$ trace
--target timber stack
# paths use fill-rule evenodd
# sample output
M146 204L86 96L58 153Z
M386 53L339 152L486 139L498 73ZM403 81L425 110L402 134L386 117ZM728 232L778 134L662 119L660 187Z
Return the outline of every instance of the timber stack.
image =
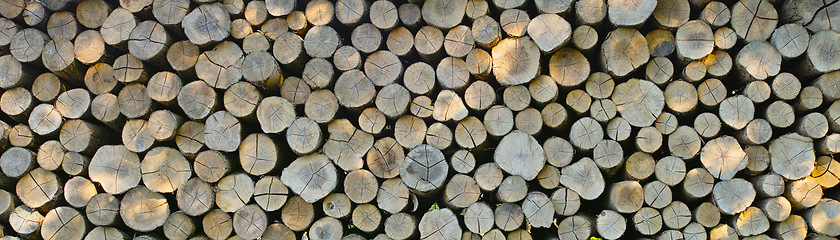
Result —
M326 240L591 239L836 239L840 233L840 162L834 158L840 149L840 2L817 0L183 0L0 0L0 213L0 238L5 239L299 239Z

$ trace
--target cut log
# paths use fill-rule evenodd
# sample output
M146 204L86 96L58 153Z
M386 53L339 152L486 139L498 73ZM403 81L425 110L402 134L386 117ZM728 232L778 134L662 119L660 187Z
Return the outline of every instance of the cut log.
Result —
M696 199L704 197L711 193L715 184L715 180L713 176L706 170L702 168L695 168L688 171L686 174L683 184L683 190L688 197Z
M288 199L281 211L281 219L284 225L288 226L288 228L294 231L303 231L307 229L312 222L314 217L314 209L312 205L300 197L296 196Z
M581 240L588 239L589 237L595 229L590 219L580 216L576 215L564 219L557 225L558 237L566 239L570 239Z
M404 114L409 104L410 98L409 91L404 87L398 84L390 84L382 88L378 93L374 93L373 84L368 85L363 82L353 84L353 87L348 87L344 89L356 90L355 97L351 97L352 101L367 100L375 95L376 97L375 101L376 109L389 118L396 118ZM360 74L360 71L355 71ZM366 80L368 78L361 78ZM368 87L370 89L363 89Z
M712 52L714 45L714 37L709 25L702 21L698 20L693 20L678 28L676 35L676 48L678 55L682 58L693 60L697 60L705 57Z
M100 95L104 93L109 93L114 91L118 83L115 77L114 72L112 66L106 63L98 63L88 68L84 77L84 81L85 85L89 91L95 95Z
M141 172L144 184L153 192L170 193L176 190L190 178L191 174L191 170L189 162L176 149L165 147L158 147L149 151L145 156L141 164Z
M513 175L515 176L509 176L504 179L498 187L496 193L496 197L502 202L508 202L512 203L520 201L526 197L527 191L527 184L525 180L521 177Z
M369 54L379 49L382 42L382 36L378 28L370 23L365 23L361 25L354 28L351 34L351 42L353 47L362 52L366 54Z
M562 48L553 55L549 61L549 72L554 81L562 87L569 87L578 86L590 76L590 63L582 53L572 48Z
M334 189L336 185L337 179L335 166L329 160L325 155L316 154L318 155L310 155L299 158L290 164L289 167L285 168L280 180L294 192L302 196L308 202L314 202L321 199ZM321 182L310 187L308 183L313 180Z
M757 205L763 212L768 220L774 222L782 222L790 216L792 208L790 202L786 198L782 197L775 197L760 201Z
M128 150L137 153L141 153L146 151L150 149L156 140L152 136L150 131L148 130L147 121L142 119L132 119L127 122L122 130L122 142Z
M613 140L600 140L593 150L593 158L598 167L604 170L608 173L614 173L624 160L623 154L624 155L623 149L619 143ZM565 153L561 150L556 152L552 152L552 155L556 156L559 154L568 155L568 160L564 160L565 165L571 162L571 151ZM555 150L558 143L557 138L552 138L550 142L546 141L545 145L555 145ZM561 143L559 144L566 145Z
M137 155L129 151L125 146L119 145L107 145L99 148L94 155L92 159L88 170L91 180L100 184L107 193L114 194L120 194L136 186L141 179L140 165L140 161ZM114 176L121 176L115 179ZM117 166L115 169L113 166Z
M644 202L645 195L642 186L636 181L622 181L612 185L609 196L610 207L621 213L633 213L639 211Z
M633 217L633 224L635 229L644 235L652 235L661 230L662 226L662 217L656 209L646 207L640 209Z
M731 57L727 52L719 50L715 50L704 60L707 75L713 77L723 77L727 75L733 67L733 63Z
M528 107L531 101L531 97L527 88L523 85L519 85L515 86L510 86L505 88L503 94L503 100L504 104L509 108L514 111L521 111ZM576 100L581 98L578 93L577 97L567 97ZM581 100L584 104L588 104L585 100Z
M34 97L42 102L53 102L57 97L61 93L65 91L64 85L55 74L51 73L43 73L38 76L32 84L31 89Z
M698 98L698 94L695 87L690 83L683 81L674 81L669 83L664 92L664 95L666 106L677 114L686 113L693 110L697 106ZM701 63L701 64L705 69L705 65ZM687 66L686 71L689 71Z
M164 66L166 65L165 56L167 52L167 46L171 44L171 39L169 35L161 24L150 20L136 24L138 25L133 29L129 35L128 45L129 51L132 55L141 60L154 64Z
M586 117L580 119L573 124L571 128L569 136L572 144L576 147L585 150L590 150L594 148L603 138L603 129L599 123L595 120L591 118Z
M295 234L290 228L283 224L278 222L276 222L267 226L266 230L263 234L262 239L275 240L288 240L295 239Z
M170 239L185 240L194 233L196 227L193 219L192 219L187 215L182 212L173 212L167 219L163 227L164 236Z
M285 98L295 105L304 104L308 98L311 92L309 85L305 81L297 77L291 76L286 78L280 86L280 93L281 97Z
M710 228L717 226L720 222L720 210L713 203L709 202L703 202L693 211L693 215L695 220L700 224L705 227Z
M373 136L357 129L346 119L339 119L331 122L328 126L328 130L330 137L324 145L323 149L325 154L342 169L349 171L361 168L363 164L361 157L373 146Z
M384 230L388 238L401 240L411 238L409 237L415 236L416 230L416 219L412 215L405 213L400 213L389 216L385 221Z
M343 226L340 221L334 218L328 217L324 217L312 223L312 224L307 233L310 239L317 240L324 240L339 239L343 234Z
M232 224L232 220L229 214L219 209L215 209L204 215L202 222L203 232L211 239L226 239L230 234L233 230Z
M252 205L247 205L237 211L233 216L233 227L236 234L240 237L246 239L255 239L261 237L265 231L268 223L268 219L265 212L257 205L251 204Z
M387 37L386 42L389 51L401 57L406 55L410 53L414 48L414 37L413 33L404 27L399 27L392 30Z
M552 52L556 50L561 46L566 44L570 39L572 32L571 25L564 19L558 15L554 14L542 14L532 19L527 28L528 35L533 39L542 52Z
M69 175L74 176L85 174L90 162L90 158L81 154L77 152L67 152L64 157L64 161L62 163L62 170Z
M442 150L447 148L452 145L453 139L453 135L452 130L442 123L436 122L430 126L427 130L425 138L426 143L434 147ZM473 122L478 122L477 120Z
M2 69L3 73L0 77L0 88L8 89L20 86L27 85L31 84L35 77L35 72L28 66L22 64L22 63L15 59L13 55L7 55L0 56L0 69Z
M9 49L13 57L17 60L24 63L33 62L41 57L41 54L47 41L49 40L47 34L34 28L26 28L15 33L10 42Z
M745 87L743 92L745 96L746 96L755 103L761 103L769 99L771 90L770 85L763 81L754 81L749 83Z
M381 225L382 217L377 207L371 204L363 204L356 207L353 212L352 216L352 220L353 224L361 230L365 232L370 233L376 231L379 227Z
M438 28L449 29L460 23L465 13L467 2L466 0L432 0L422 5L422 11L423 19L429 24ZM458 236L460 236L459 232Z
M694 130L701 136L705 138L712 138L716 136L720 131L721 126L720 119L715 115L711 113L702 113L694 119Z
M23 8L25 10L21 12L21 17L26 24L30 26L38 26L43 27L46 22L44 21L47 17L49 10L45 6L45 5L40 2L26 2Z
M531 98L538 103L543 104L547 104L557 99L558 95L558 87L553 78L547 75L541 75L536 78L529 84L528 88L531 94Z
M84 207L93 196L96 195L96 186L84 177L76 176L68 180L64 185L64 189L68 191L64 193L64 198L70 206L77 208Z
M729 239L738 239L738 236L736 230L732 227L726 224L719 224L711 229L709 232L709 238L712 239L718 240Z
M773 197L780 196L784 192L785 188L784 179L780 175L773 173L762 175L753 179L753 184L759 196L768 197Z
M25 236L33 236L37 235L40 229L44 216L36 210L30 208L24 205L20 205L14 209L9 218L9 223L11 227L16 233L21 234Z
M643 35L636 30L629 28L620 28L610 32L607 36L601 47L602 63L605 68L613 75L619 77L624 77L638 68L648 61L649 55L646 48L647 42Z
M692 214L690 210L687 205L682 202L678 201L674 201L663 209L662 210L662 215L663 221L666 227L673 229L680 229L686 226L690 222L692 218Z
M651 155L643 152L636 152L629 157L626 161L625 166L625 170L626 174L630 179L639 180L644 180L648 178L654 174L655 168L649 167L655 165L655 161Z
M784 196L789 200L794 210L798 210L813 207L823 196L823 192L821 187L815 179L811 178L806 178L789 182L786 187Z
M185 74L194 75L194 67L201 52L200 51L197 45L194 44L189 41L183 40L185 41L179 41L174 43L168 48L166 57L169 64L174 70Z
M779 74L782 57L775 47L764 41L756 41L748 44L741 49L737 55L735 61L736 68L739 72L744 80L748 81L755 80L763 80L776 75Z
M738 178L733 178L735 179L721 181L715 184L713 192L714 203L720 208L721 212L728 215L733 215L744 211L750 206L755 198L756 193L752 185L746 180Z
M668 156L659 160L656 164L656 168L655 173L657 179L670 186L674 186L681 182L684 178L686 171L685 162L681 159L672 156Z
M678 120L676 116L668 112L664 112L658 117L653 126L662 134L669 135L673 133L677 129L678 125Z
M824 188L828 189L837 185L840 180L840 164L832 158L825 156L821 156L817 158L815 170L811 172L810 178L811 177Z
M537 110L533 108L527 108L517 113L515 117L515 125L518 130L521 130L531 135L535 135L539 133L542 128L543 123L541 113Z
M494 212L496 226L500 229L504 231L512 231L518 228L522 225L524 218L524 214L521 207L513 203L502 203L501 205L497 206Z
M805 238L808 233L808 226L805 220L801 216L797 215L791 215L790 217L783 221L776 227L772 230L774 231L770 234L774 234L780 238L796 239L800 239Z
M668 148L671 154L682 159L690 159L697 155L700 151L702 147L702 140L698 134L693 128L686 126L681 126L668 136ZM696 128L699 124L694 124ZM705 130L706 128L700 128Z
M405 161L401 164L400 175L407 186L418 193L426 193L437 189L443 186L449 167L443 154L441 151L429 145L421 144L413 148L406 156Z
M829 40L837 37L839 33L832 31L820 31L811 36L807 53L806 71L813 73L826 73L840 69L840 65L834 64L836 60L836 56L827 52L825 52L837 46L836 42Z
M515 85L524 83L529 81L538 75L539 63L539 48L530 38L524 37L519 38L507 38L501 41L492 48L493 64L493 73L499 83L503 85Z
M705 22L714 27L721 27L729 23L730 19L732 18L732 14L728 6L721 2L715 1L711 1L707 3L701 12L700 17Z
M244 54L239 46L234 43L229 41L225 41L216 45L213 50L204 52L199 56L195 66L195 70L198 78L204 81L210 86L220 89L227 89L242 77L241 65L240 62Z
M119 81L127 84L132 83L143 83L147 81L148 77L148 73L144 71L145 67L144 63L140 60L130 54L124 54L116 59L112 65L114 70L114 74L115 78Z
M803 216L808 224L809 228L817 232L830 236L835 236L840 235L840 230L831 226L836 226L840 220L837 216L838 209L840 209L840 202L832 199L821 199L814 207L806 211Z
M320 128L316 122L306 117L300 117L293 121L286 132L286 139L292 151L300 155L304 155L312 152L318 149L322 143L322 133Z
M188 13L182 20L182 26L184 29L184 33L192 43L199 45L205 45L216 42L221 41L230 34L231 24L230 18L223 4L203 4Z
M42 139L34 134L29 127L23 124L18 124L8 130L8 140L11 146L30 148L30 149L42 142Z
M194 158L198 153L204 146L203 140L203 136L204 124L198 122L190 121L184 123L179 127L175 137L174 136L175 142L182 154L190 158Z
M743 95L739 95L727 98L720 102L719 113L718 114L723 122L730 127L737 130L743 129L753 118L755 113L755 106L749 98Z
M240 68L241 68L243 78L257 87L264 90L275 90L279 88L284 79L284 77L279 66L272 55L265 51L256 51L247 54L242 60Z
M673 196L670 188L664 183L660 181L654 181L645 185L643 190L644 192L644 203L651 207L658 209L662 209L672 202Z
M79 27L74 15L70 12L66 11L61 11L50 14L48 21L46 26L48 35L53 39L58 39L73 40L79 32Z
M347 195L342 193L332 193L324 198L323 210L326 215L335 218L341 219L346 218L350 215L351 211L351 202Z
M83 79L84 75L81 62L75 59L75 48L73 42L61 38L48 41L44 46L41 58L42 62L47 69L59 76L72 82L78 82Z
M561 173L560 183L579 194L581 198L588 200L595 199L603 193L605 185L603 176L601 174L595 162L588 158L583 158L577 162L562 169Z
M803 54L806 50L808 48L810 37L805 27L797 24L785 24L774 30L772 36L771 34L770 42L780 53L784 59L790 59L795 58Z
M778 22L778 14L774 7L770 2L763 0L742 0L732 6L732 14L731 25L737 34L739 38L749 42L766 40L770 37Z
M216 191L215 200L216 205L224 212L231 213L240 209L248 203L253 195L255 185L252 179L246 174L241 172L231 174L220 179L216 187L218 190Z
M600 100L596 100L590 107L589 111L594 114L593 118L598 121L603 123L608 121L612 119L616 116L617 112L615 104L612 100L606 99L602 99ZM659 122L657 119L657 127Z
M96 226L103 226L112 225L119 213L119 209L120 205L119 200L112 195L107 193L99 193L90 198L85 208L85 213L86 219Z
M772 141L769 148L771 159L771 169L775 172L790 180L799 179L805 177L814 170L815 155L814 154L812 140L795 133L791 133L780 137Z
M35 102L30 92L26 89L22 87L17 87L5 91L0 98L0 110L17 122L26 123L35 106Z
M191 216L199 216L209 211L214 206L215 198L215 193L208 183L198 178L194 178L187 181L179 187L176 197L178 208L185 214Z
M633 126L639 127L650 126L662 111L665 104L663 92L651 82L637 79L631 79L626 82L616 86L615 91L612 98L616 105L617 111Z
M635 144L640 151L648 153L652 153L656 151L661 147L663 138L661 133L654 127L649 126L647 127L641 128L637 134Z
M79 240L83 238L87 231L86 222L83 216L76 210L70 207L63 206L50 210L44 217L41 225L40 234L43 239L72 239Z
M533 180L545 164L545 154L534 154L537 153L544 153L542 147L534 138L523 131L519 130L516 130L506 135L500 142L494 153L495 162L504 170L510 174L520 176L527 180ZM524 147L520 144L527 144Z
M472 204L465 210L464 217L464 221L466 226L468 230L474 233L483 234L487 233L493 226L494 222L494 215L492 210L486 203L480 202Z
M472 34L477 44L482 47L487 48L491 48L495 46L501 39L501 27L497 21L491 17L485 15L475 19L471 28Z
M617 239L624 235L627 226L627 222L625 218L617 212L610 210L604 210L597 216L596 221L595 227L599 235L606 239Z
M621 27L629 27L641 25L643 23L653 14L656 16L654 12L658 5L656 1L636 1L614 0L607 1L609 19L612 24ZM669 9L673 14L678 13L673 9ZM688 8L686 3L684 8ZM658 19L660 24L662 20ZM663 5L667 5L666 3L662 3Z
M803 88L796 102L794 102L794 106L799 110L812 110L822 105L824 96L821 89L813 86L809 86L804 88Z
M4 175L5 176L13 178L19 178L28 172L35 167L36 159L35 153L30 150L24 148L18 147L13 147L6 150L0 157L0 166Z
M170 211L167 204L167 200L162 194L153 192L143 186L139 186L128 191L121 201L120 210L120 215L124 223L132 229L141 232L148 232L162 226L170 215Z
M522 204L522 210L526 218L531 225L535 227L547 228L551 226L551 220L555 211L554 206L548 196L541 192L530 192Z
M701 151L700 158L705 168L716 178L723 180L728 180L733 178L737 172L745 168L748 162L746 154L737 142L735 138L728 136L724 136L712 140L705 145Z

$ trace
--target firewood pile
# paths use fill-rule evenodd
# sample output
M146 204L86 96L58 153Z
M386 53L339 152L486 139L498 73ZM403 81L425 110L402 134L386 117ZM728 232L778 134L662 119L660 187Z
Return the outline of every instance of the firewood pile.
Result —
M524 239L835 239L840 233L840 164L834 157L840 150L840 1L819 0L205 0L0 0L0 235L4 239L277 239L340 240L374 239L475 240Z

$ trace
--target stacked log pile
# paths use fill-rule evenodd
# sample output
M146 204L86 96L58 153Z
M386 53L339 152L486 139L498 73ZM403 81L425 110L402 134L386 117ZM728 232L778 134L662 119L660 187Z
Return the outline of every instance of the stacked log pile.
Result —
M0 0L0 235L5 239L491 239L835 239L840 233L840 163L834 158L840 147L840 2L813 0L396 0Z

